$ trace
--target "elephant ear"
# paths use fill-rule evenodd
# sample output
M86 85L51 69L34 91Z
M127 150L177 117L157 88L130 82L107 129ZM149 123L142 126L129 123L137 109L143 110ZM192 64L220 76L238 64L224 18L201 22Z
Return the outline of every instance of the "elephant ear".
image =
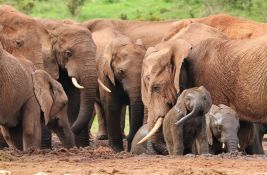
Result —
M49 30L45 29L46 37L42 37L42 41L43 40L45 41L41 42L46 44L42 44L42 55L44 62L44 68L53 78L57 80L59 77L59 67L56 58L55 53L53 49L55 48L54 46L56 43L58 39L57 35L54 34L53 30Z
M34 92L38 102L44 114L45 123L46 125L52 120L56 118L56 116L62 109L67 103L67 97L61 85L55 80L46 72L42 70L36 70L36 71L32 73Z
M114 73L112 69L112 63L113 55L113 51L114 45L113 47L114 42L112 41L108 44L107 44L104 50L103 59L104 60L103 67L103 72L105 76L107 76L112 83L114 86L115 84L115 78Z
M108 44L106 46L104 50L103 59L104 60L103 67L103 71L104 75L105 75L109 78L113 85L115 85L115 77L113 68L112 63L113 62L115 58L114 55L115 55L118 48L125 45L130 44L132 43L130 39L127 37L123 36L119 36L114 39Z
M188 90L184 90L180 95L178 98L175 107L176 105L176 109L179 109L180 113L182 113L183 117L184 116L187 114L187 110L185 102L185 98L187 91Z
M206 115L205 113L206 127L206 132L207 138L209 145L212 145L213 143L213 136L211 128L211 121L213 116L218 109L219 108L215 105L212 105L209 112Z
M173 49L173 53L172 60L171 59L172 64L174 64L173 72L174 76L174 86L178 94L179 92L180 94L180 75L182 64L183 63L185 58L187 58L189 54L192 49L192 45L187 42L183 40L179 39L172 42Z

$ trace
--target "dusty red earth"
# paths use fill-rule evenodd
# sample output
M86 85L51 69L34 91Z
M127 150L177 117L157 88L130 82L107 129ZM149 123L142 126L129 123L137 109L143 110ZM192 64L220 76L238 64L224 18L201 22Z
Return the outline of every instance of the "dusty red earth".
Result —
M61 148L50 150L35 151L24 153L8 149L0 152L0 170L8 170L14 175L20 174L23 175L34 174L38 172L43 172L49 174L65 174L78 175L101 174L152 174L156 175L160 174L181 175L179 174L192 175L227 175L247 175L267 175L267 157L263 156L243 156L231 157L228 155L222 155L209 157L197 156L190 157L186 156L160 156L142 155L136 156L126 152L114 153L107 145L107 141L100 141L89 147L79 149L75 148L68 150ZM264 143L265 151L267 148L267 143Z

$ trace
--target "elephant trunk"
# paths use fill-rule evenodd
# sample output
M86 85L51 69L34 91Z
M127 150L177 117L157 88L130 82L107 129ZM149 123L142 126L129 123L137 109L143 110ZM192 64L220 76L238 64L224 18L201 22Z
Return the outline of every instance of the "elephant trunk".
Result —
M230 154L235 154L239 151L237 151L238 145L238 138L237 137L235 138L236 137L228 139L227 138L226 144L227 148L227 152L232 153Z
M200 105L196 105L192 108L194 109L188 114L174 124L177 126L178 126L189 120L191 118L195 116L197 116L197 115L199 112L201 108Z
M141 87L134 88L129 95L130 101L130 122L130 130L127 138L128 142L128 152L131 148L131 143L136 133L141 126L142 126L143 122L144 110L144 106L141 97L141 93L140 91Z
M65 148L70 148L74 146L75 145L74 136L72 132L71 131L70 126L69 128L57 127L58 128L54 128L53 130L57 135Z
M81 85L85 88L81 89L80 90L80 107L78 116L76 120L73 124L72 126L72 130L74 134L78 135L82 130L87 128L90 120L93 113L94 108L94 104L96 96L97 79L96 74L95 65L92 65L86 69L90 70L91 71L86 71L80 74L81 76L80 80Z

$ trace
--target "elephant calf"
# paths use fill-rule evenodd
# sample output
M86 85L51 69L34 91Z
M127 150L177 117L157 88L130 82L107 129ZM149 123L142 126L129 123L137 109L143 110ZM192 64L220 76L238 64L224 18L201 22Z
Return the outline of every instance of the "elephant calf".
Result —
M167 147L169 154L176 155L181 155L191 153L193 153L193 149L196 139L200 145L200 154L209 154L208 145L206 133L206 128L205 115L209 110L212 104L210 93L202 86L199 87L191 88L183 91L178 98L177 102L167 114L163 122L163 131L164 137Z
M131 148L130 152L134 154L140 154L144 153L153 155L156 154L157 154L152 145L151 141L149 140L144 142L140 144L137 143L149 133L149 129L148 124L144 124L136 133L131 144Z
M221 153L225 151L236 154L239 143L238 135L239 125L239 119L237 114L234 110L227 106L222 104L218 105L220 106L212 105L212 106L210 110L206 115L206 130L208 142L210 146L210 152L213 154L217 154Z

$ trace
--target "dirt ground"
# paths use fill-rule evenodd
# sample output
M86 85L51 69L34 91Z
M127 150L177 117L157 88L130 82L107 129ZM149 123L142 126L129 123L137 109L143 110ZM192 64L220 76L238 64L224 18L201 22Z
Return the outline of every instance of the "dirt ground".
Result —
M188 156L170 156L132 155L126 152L114 153L107 145L107 141L100 141L89 147L79 149L75 148L68 150L61 148L50 150L35 151L24 153L8 149L4 151L0 151L0 170L5 170L9 171L14 175L28 175L35 174L38 172L43 172L50 175L56 174L61 175L66 174L70 175L109 174L149 174L158 175L162 174L179 175L185 174L186 175L233 175L267 175L267 157L263 156L238 156L233 158L228 155L221 155L209 157L197 156L190 157ZM264 147L267 151L267 142L264 142Z

